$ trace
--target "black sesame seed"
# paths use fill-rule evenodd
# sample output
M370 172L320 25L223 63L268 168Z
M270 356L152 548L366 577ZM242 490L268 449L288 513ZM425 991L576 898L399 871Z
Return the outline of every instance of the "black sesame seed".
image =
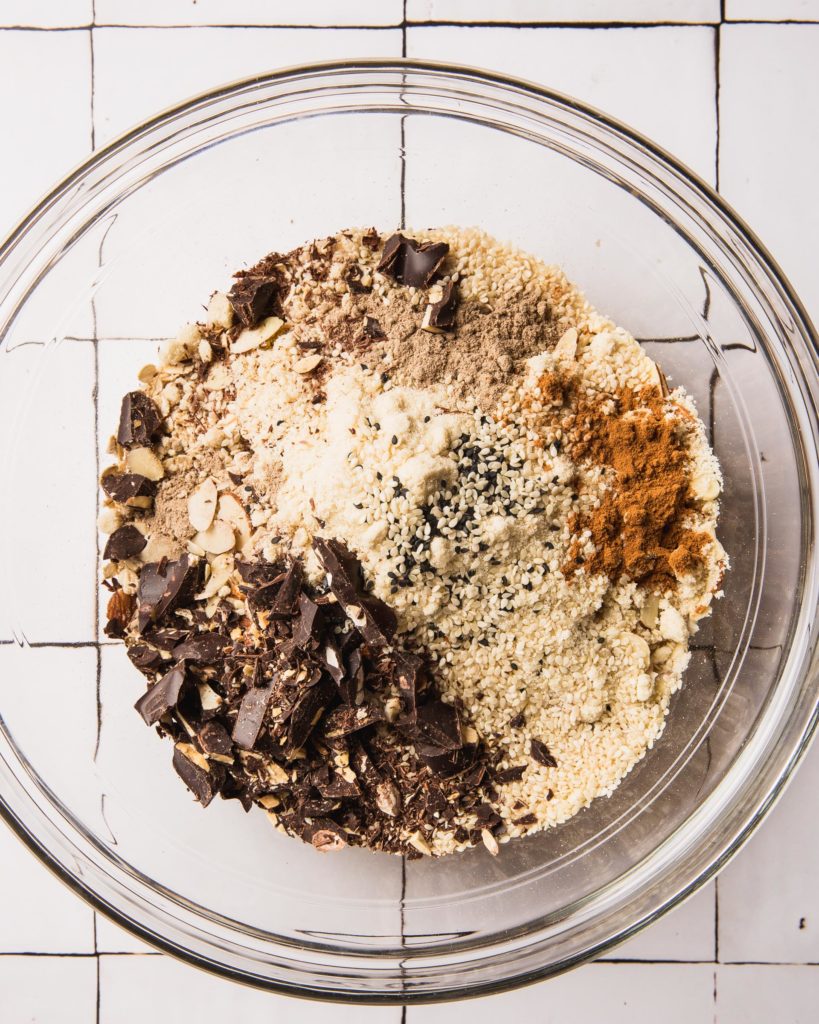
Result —
M391 442L392 445L397 445L398 441L398 439L396 435L392 435Z
M554 550L554 545L552 542L546 541L545 543L545 547L550 550Z

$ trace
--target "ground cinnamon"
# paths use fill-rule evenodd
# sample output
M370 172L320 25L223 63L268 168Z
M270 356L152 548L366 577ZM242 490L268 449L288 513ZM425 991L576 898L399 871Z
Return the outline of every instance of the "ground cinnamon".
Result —
M589 573L604 574L614 581L626 577L659 592L673 587L679 577L696 571L702 562L707 536L684 525L690 502L690 467L685 441L676 422L665 415L665 399L659 387L647 387L637 390L625 389L612 397L615 411L607 415L601 412L601 399L590 397L572 375L549 371L537 382L545 402L567 406L564 431L573 460L606 467L612 478L599 507L590 514L576 513L569 524L579 535L584 529L590 531L595 553L584 559L578 539L571 545L566 570L572 572L584 567Z

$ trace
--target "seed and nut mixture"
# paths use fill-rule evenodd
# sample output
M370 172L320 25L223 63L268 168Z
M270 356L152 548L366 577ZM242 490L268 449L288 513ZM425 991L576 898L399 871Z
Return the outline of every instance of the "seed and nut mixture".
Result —
M263 808L277 828L324 851L354 845L412 856L443 855L481 843L493 854L508 840L560 823L614 789L656 740L689 659L688 640L719 591L728 560L715 535L722 476L693 404L682 388L674 388L630 334L593 310L559 270L474 230L446 228L383 237L374 229L345 231L284 254L272 253L211 297L204 322L187 326L138 377L143 386L123 398L119 428L108 447L115 461L103 474L104 585L111 591L106 632L125 641L130 659L150 683L136 710L174 743L173 766L203 806L218 795Z

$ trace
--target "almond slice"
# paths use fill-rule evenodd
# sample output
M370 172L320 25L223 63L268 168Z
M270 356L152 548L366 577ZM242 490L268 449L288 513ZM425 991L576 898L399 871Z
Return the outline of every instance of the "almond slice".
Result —
M236 354L247 353L259 347L274 338L283 328L284 323L280 318L274 316L266 318L256 328L243 330L231 344L231 353Z
M210 566L211 573L203 590L195 596L197 600L207 599L215 596L218 592L228 581L234 569L234 562L232 554L228 553L215 556Z
M188 498L188 513L191 524L196 531L206 531L211 525L215 517L217 505L217 490L215 482L212 478L208 478L195 488Z
M208 553L218 555L232 550L235 546L235 538L233 528L227 523L222 520L216 519L207 530L198 532L193 539L193 543Z
M126 465L128 472L140 475L151 481L161 480L165 475L162 462L150 448L144 447L135 447L127 451L126 458Z
M249 540L252 532L251 523L241 499L233 492L228 491L221 495L218 502L217 517L231 525L236 533L237 549L242 551Z
M300 374L306 374L312 372L323 361L323 356L319 354L313 354L302 358L296 361L293 365L293 369Z

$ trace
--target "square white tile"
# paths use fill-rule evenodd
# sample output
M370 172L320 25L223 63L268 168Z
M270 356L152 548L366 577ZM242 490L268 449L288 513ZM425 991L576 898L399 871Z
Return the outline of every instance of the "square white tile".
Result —
M399 29L356 30L195 28L185 29L132 29L102 28L95 31L95 114L96 140L98 145L165 107L223 83L294 64L360 57L401 56L401 33Z
M335 0L303 0L299 4L280 2L272 3L268 0L141 0L136 4L131 0L96 0L96 24L156 25L309 25L313 26L370 25L399 25L402 17L402 0L345 0L344 4Z
M814 0L726 0L725 9L726 20L745 20L778 21L794 20L819 21L819 4Z
M97 961L92 957L32 957L10 956L0 958L0 1015L7 1024L88 1024L95 1019Z
M602 961L511 993L472 1000L464 1009L464 1016L473 1024L495 1024L499 1020L528 1020L543 1024L654 1024L660 1016L664 1024L697 1024L713 1019L713 968L709 965L657 965L611 964ZM453 1006L445 1004L407 1009L406 1024L449 1024L453 1019Z
M91 95L91 57L89 31L46 32L45 31L0 31L0 95L6 98L2 110L3 146L4 155L0 191L0 239L4 238L38 200L89 152L91 143L90 99Z
M819 233L819 204L814 200L819 166L819 124L812 99L819 91L819 25L799 26L726 25L722 30L721 63L720 191L756 231L790 279L815 321L819 314L819 283L810 241Z
M54 876L4 824L0 823L0 904L4 908L0 920L0 953L94 953L94 915L92 909Z
M457 53L457 60L528 79L587 102L620 119L662 145L708 180L714 180L716 123L714 63L714 29L700 27L591 29L412 27L407 32L408 56L447 60Z
M162 955L156 950L98 912L95 916L96 920L96 939L97 951L101 953L150 954Z
M493 0L407 0L407 14L409 21L520 22L541 22L614 23L629 22L644 23L669 21L690 23L718 22L720 17L719 0L506 0L501 4Z
M819 962L819 892L816 851L819 846L819 820L814 812L819 776L819 745L814 744L780 801L746 846L719 877L719 948L721 961L788 962L792 963Z
M46 28L86 26L91 24L93 15L93 0L4 0L0 7L0 26L33 26Z
M717 969L715 1020L720 1024L806 1024L815 1024L819 997L819 966L732 966L720 965Z
M715 900L714 883L712 882L678 907L603 958L607 960L685 961L713 961L715 954Z
M403 1015L400 1007L372 1007L343 1004L330 1005L306 1002L244 987L212 976L168 957L142 956L104 956L100 956L100 1024L144 1024L145 1020L155 1019L159 1009L163 1020L189 1020L201 1024L222 1024L226 1021L240 1021L244 1024L308 1024L400 1024Z

